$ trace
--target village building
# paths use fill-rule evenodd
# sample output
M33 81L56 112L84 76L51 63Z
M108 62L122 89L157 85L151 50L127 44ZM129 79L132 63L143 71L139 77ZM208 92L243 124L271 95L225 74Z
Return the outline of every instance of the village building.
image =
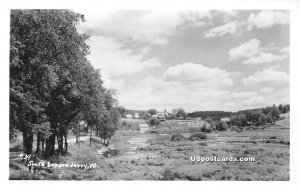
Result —
M221 121L229 122L230 121L230 117L223 117L225 118L221 118Z
M126 119L132 119L133 118L131 114L127 114L125 115Z
M136 119L139 119L139 113L135 113L134 116Z
M151 116L154 118L158 118L158 116L159 115L155 114Z
M143 133L145 133L148 129L149 131L149 125L145 123L146 124L140 124L138 125L139 127L140 132Z

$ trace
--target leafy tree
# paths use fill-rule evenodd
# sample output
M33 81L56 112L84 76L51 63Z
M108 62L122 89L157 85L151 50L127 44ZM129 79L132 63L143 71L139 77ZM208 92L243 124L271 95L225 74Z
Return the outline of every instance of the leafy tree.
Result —
M205 121L209 123L211 123L213 120L209 117L205 118L204 122Z
M278 107L279 111L282 112L283 110L283 105L281 103Z
M271 112L270 114L269 112L266 116L266 123L272 123L273 125L274 122L272 116Z
M216 129L219 131L223 131L228 129L228 124L224 121L218 121L217 126L216 124Z
M23 149L24 153L28 154L32 153L33 137L37 136L37 148L36 152L40 152L40 147L46 151L45 156L50 158L54 153L55 143L56 139L60 153L63 149L63 142L67 151L67 134L70 127L74 126L81 120L85 120L91 128L94 126L101 127L101 133L105 138L109 138L114 133L119 117L114 105L115 101L112 96L111 91L102 87L102 82L99 71L94 69L86 57L89 52L89 47L86 43L88 36L77 32L76 25L80 22L84 21L83 15L67 10L11 10L11 17L10 42L10 135L14 134L16 129L23 133Z
M241 124L242 127L247 126L247 121L248 123L247 118L245 114L240 114L239 116Z
M152 117L149 119L149 124L152 126L156 126L156 127L160 124L160 120L156 118Z
M149 109L148 112L151 116L154 115L156 115L157 114L157 110L155 109Z
M125 115L126 109L124 107L120 106L117 108L119 113L121 117L125 117Z
M288 104L283 106L283 110L280 112L285 113L286 113L290 111L290 105Z
M248 115L244 114L241 114L233 116L230 117L230 125L232 126L243 127L247 125L248 121L247 116L251 119L253 117L253 113L249 113Z
M236 116L231 116L230 119L230 125L232 126L236 126L237 122L237 120Z
M260 111L250 111L247 113L246 114L247 121L249 121L251 125L258 125L259 123Z
M278 108L278 106L277 108L274 104L271 110L271 113L273 120L275 126L276 121L278 120L280 116L280 112Z
M176 113L176 117L179 118L181 118L186 119L187 115L187 114L183 108L176 108L178 109L173 109L173 113Z
M287 113L288 112L287 107L287 105L284 105L282 111L280 112L285 113Z
M212 132L213 130L213 129L210 123L209 123L205 121L204 122L202 128L201 126L201 131L204 132Z
M171 120L173 120L177 118L176 114L169 114L167 118Z
M267 118L265 114L264 113L260 113L260 119L259 117L260 121L260 124L265 125L267 121Z
M144 117L145 120L148 120L150 117L151 119L151 117L150 113L146 113Z

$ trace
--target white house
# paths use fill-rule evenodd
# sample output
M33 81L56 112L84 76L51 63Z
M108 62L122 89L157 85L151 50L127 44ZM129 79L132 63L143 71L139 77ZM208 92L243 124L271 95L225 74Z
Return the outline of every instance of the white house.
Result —
M230 121L230 117L223 117L225 118L221 118L221 121L229 122Z
M126 114L126 119L132 119L132 115L130 114Z
M139 117L139 113L135 113L134 116L137 120Z
M159 115L155 114L151 116L154 118L158 118L158 116Z
M138 125L141 133L145 133L148 129L149 131L149 127L148 124L140 124Z

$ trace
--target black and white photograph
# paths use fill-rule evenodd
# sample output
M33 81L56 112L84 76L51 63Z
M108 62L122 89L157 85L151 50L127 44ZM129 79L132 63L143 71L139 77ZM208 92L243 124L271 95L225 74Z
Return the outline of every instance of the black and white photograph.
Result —
M104 10L89 8L73 9L9 9L9 64L9 97L9 127L2 128L9 130L9 181L19 180L84 181L281 181L291 181L291 130L295 128L290 124L291 108L298 108L291 103L290 85L291 51L291 9L196 9L165 10L157 9L124 9Z

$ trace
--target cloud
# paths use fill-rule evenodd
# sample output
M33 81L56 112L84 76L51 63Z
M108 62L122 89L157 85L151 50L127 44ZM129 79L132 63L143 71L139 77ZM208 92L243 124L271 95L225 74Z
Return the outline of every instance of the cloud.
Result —
M277 61L283 60L287 58L287 56L285 55L276 55L269 53L262 52L260 53L256 56L254 56L242 62L244 64L256 64L267 63L271 63Z
M232 86L234 82L231 76L231 74L224 70L217 68L212 68L205 66L201 64L187 63L182 63L184 64L179 64L168 68L163 75L163 79L167 81L181 81L187 83L191 82L193 83L198 82L196 83L208 84L212 86Z
M250 30L254 27L261 28L269 28L275 25L281 24L281 25L285 24L289 24L289 12L287 11L271 11L267 10L269 11L262 11L258 13L257 14L253 13L248 17L248 30Z
M254 96L253 96L246 99L241 102L244 106L251 106L253 107L262 106L266 105L265 100L266 102L266 96L258 95Z
M242 78L243 83L246 85L255 85L267 83L273 84L271 83L288 83L289 81L289 74L285 72L281 71L278 71L270 69L265 69L261 71L259 71L248 77L246 77Z
M258 92L263 93L270 93L274 92L274 89L270 87L265 87L259 90L261 91Z
M290 49L288 45L287 47L282 48L281 51L282 52L286 54L289 54L290 53Z
M228 53L229 57L230 55L230 60L236 60L242 58L247 58L257 54L259 51L260 42L259 40L254 38L249 41L242 44L235 48L230 49L230 51Z
M208 38L219 36L224 36L226 34L232 34L236 33L238 28L238 27L242 24L237 21L233 21L225 24L211 29L205 33L205 37Z
M142 53L138 54L133 53L131 49L126 48L125 45L111 38L102 36L91 36L89 43L91 51L91 56L90 54L89 58L94 67L101 70L101 74L106 78L112 78L119 77L123 75L132 75L134 74L150 68L156 68L161 66L160 60L154 57L149 58L145 58Z
M247 108L261 107L270 106L274 103L289 103L289 92L284 89L279 89L271 94L261 95L262 91L251 91L231 92L230 90L213 87L209 85L202 85L201 88L195 90L190 88L187 84L179 81L167 81L162 78L158 78L150 76L132 86L132 88L127 91L122 93L119 98L120 105L129 106L133 109L138 109L145 110L151 108L155 108L162 111L166 108L169 112L172 108L182 107L189 112L192 112L196 110L216 110L235 111ZM266 92L271 93L268 87Z
M223 37L229 34L238 34L247 30L247 24L240 20L240 15L235 11L190 11L182 12L150 11L124 11L102 12L89 10L85 14L87 22L79 27L80 31L93 35L89 42L92 54L89 58L95 68L99 68L105 87L117 89L119 104L127 108L145 110L151 108L156 108L160 110L183 107L189 112L197 110L238 110L256 106L261 107L277 101L288 101L288 93L280 89L281 84L273 85L273 83L288 82L289 75L284 72L276 71L276 62L273 67L263 68L260 72L254 73L255 68L249 68L250 76L243 76L245 72L239 68L235 68L236 72L230 72L224 69L212 67L208 65L198 64L192 56L177 59L169 58L179 53L184 54L181 49L185 43L189 43L185 37L191 34L190 31L199 31L210 27L206 34L208 38L216 36ZM272 46L262 47L263 39L249 39L249 41L235 47L228 52L230 59L235 60L241 59L240 63L254 62L258 63L267 62L272 63L273 56L288 56L288 47L278 48L273 42ZM165 49L168 54L157 53L157 47ZM174 47L173 41L179 39L179 48ZM208 64L219 63L219 60L212 59ZM191 47L191 52L196 52L198 47ZM242 78L241 82L235 81ZM280 66L281 70L286 66ZM248 87L244 85L256 85ZM211 46L218 46L218 43ZM177 49L181 51L175 53Z
M171 111L171 109L179 107L184 107L189 113L200 108L210 110L217 108L215 107L219 105L221 110L222 103L228 98L223 95L228 95L229 91L225 89L220 89L203 84L199 89L195 89L180 81L167 81L162 78L157 78L150 76L139 82L135 85L128 91L123 93L119 98L120 104L126 106L131 106L136 109L144 109L155 108L162 111L166 107L167 110Z
M134 41L144 43L162 45L166 44L171 36L175 34L177 27L184 25L204 26L206 23L202 21L205 18L210 18L211 16L210 11L184 11L186 12L171 11L130 10L114 11L99 13L99 11L91 10L87 11L81 10L77 11L84 13L87 21L78 27L80 32L89 34L106 36L108 35L124 41Z
M138 109L145 110L151 108L155 108L162 111L166 108L169 112L172 108L182 107L189 112L192 112L196 110L216 110L235 111L248 108L271 106L274 102L281 103L288 103L289 99L289 92L285 90L279 89L271 94L261 95L263 93L271 93L271 88L266 88L259 91L248 91L232 92L226 88L214 87L207 84L200 84L194 83L200 88L196 89L192 88L186 83L179 81L168 81L160 78L149 76L138 82L125 92L121 93L119 101L120 105L129 106L133 109Z
M267 47L261 47L260 44L260 40L254 38L250 40L249 41L242 44L237 47L233 48L228 52L229 58L229 60L247 59L242 62L242 64L253 64L272 63L278 61L284 60L284 59L288 58L288 54L289 48L287 47L282 48L274 47L274 45ZM272 53L268 53L271 52L269 51L276 52L276 54Z
M253 92L233 92L231 96L233 99L239 99L252 97L257 95L257 93L252 91Z

